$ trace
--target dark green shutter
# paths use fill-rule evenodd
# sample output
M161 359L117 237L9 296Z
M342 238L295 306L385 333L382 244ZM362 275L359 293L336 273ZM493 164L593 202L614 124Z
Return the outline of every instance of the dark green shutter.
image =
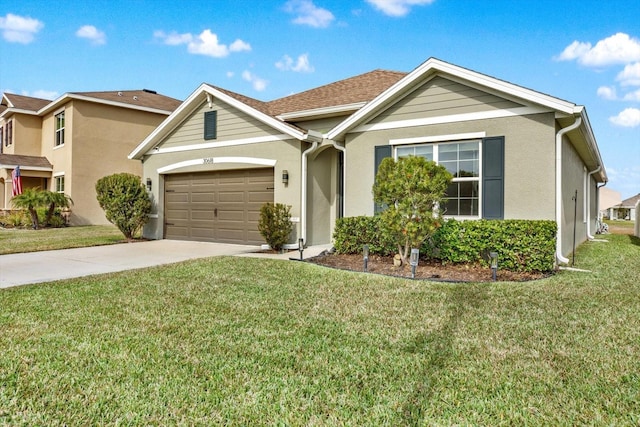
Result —
M209 111L204 113L204 139L206 140L217 139L217 111Z
M483 164L482 175L483 207L482 218L487 219L504 219L504 137L491 137L483 139Z
M392 153L391 146L389 145L383 145L379 146L375 146L374 163L374 180L381 162L385 158L391 157ZM386 208L385 205L381 204L374 203L374 213L378 213L382 211Z

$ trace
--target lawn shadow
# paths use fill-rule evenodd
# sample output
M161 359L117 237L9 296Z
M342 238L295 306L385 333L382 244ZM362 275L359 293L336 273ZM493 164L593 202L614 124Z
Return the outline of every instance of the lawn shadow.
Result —
M485 285L478 285L461 284L453 286L450 290L450 295L448 299L449 315L444 321L440 328L429 333L416 335L414 339L406 344L404 350L409 353L425 355L423 369L416 372L413 389L402 408L405 425L419 425L424 416L424 411L429 405L433 392L442 373L446 369L449 362L455 359L455 353L453 345L459 323L470 308L479 308L487 298Z
M639 246L640 246L640 238L632 235L629 235L630 242L634 245Z

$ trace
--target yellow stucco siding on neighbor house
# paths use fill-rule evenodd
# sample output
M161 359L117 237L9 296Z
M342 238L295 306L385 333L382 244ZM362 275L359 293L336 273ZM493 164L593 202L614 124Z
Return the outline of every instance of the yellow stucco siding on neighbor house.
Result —
M40 156L41 122L40 118L37 116L24 114L14 115L13 126L14 140L25 141L25 144L20 146L20 154L25 155ZM10 147L11 152L5 151L6 154L13 154L13 150L16 144L12 144Z

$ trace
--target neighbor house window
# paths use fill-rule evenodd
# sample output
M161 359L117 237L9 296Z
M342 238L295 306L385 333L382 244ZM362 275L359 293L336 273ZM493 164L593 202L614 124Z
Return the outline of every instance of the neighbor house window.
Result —
M65 179L64 175L60 175L55 177L54 176L55 187L55 191L59 193L64 193L65 189Z
M55 115L55 146L60 146L64 144L65 117L65 112L63 111Z
M396 158L405 157L411 155L424 157L444 167L452 174L453 178L447 189L446 196L448 200L444 208L444 214L448 216L466 216L479 217L480 169L480 141L475 141L432 143L396 147Z
M12 130L12 121L8 121L6 124L5 129L5 146L9 146L12 145L12 135L13 137Z
M204 139L208 140L217 139L217 111L208 111L204 113Z

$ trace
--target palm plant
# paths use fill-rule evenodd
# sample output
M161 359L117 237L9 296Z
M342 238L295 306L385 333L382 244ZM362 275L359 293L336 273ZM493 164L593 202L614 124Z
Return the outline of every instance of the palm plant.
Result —
M12 198L12 203L16 208L27 209L31 217L33 228L38 230L39 224L37 212L37 208L44 206L47 204L43 196L43 192L37 188L28 188L23 191L23 193Z
M48 205L48 208L44 222L45 226L49 226L54 213L56 207L64 208L68 208L72 203L73 205L73 200L67 195L63 193L56 192L45 190L42 195L45 205Z

